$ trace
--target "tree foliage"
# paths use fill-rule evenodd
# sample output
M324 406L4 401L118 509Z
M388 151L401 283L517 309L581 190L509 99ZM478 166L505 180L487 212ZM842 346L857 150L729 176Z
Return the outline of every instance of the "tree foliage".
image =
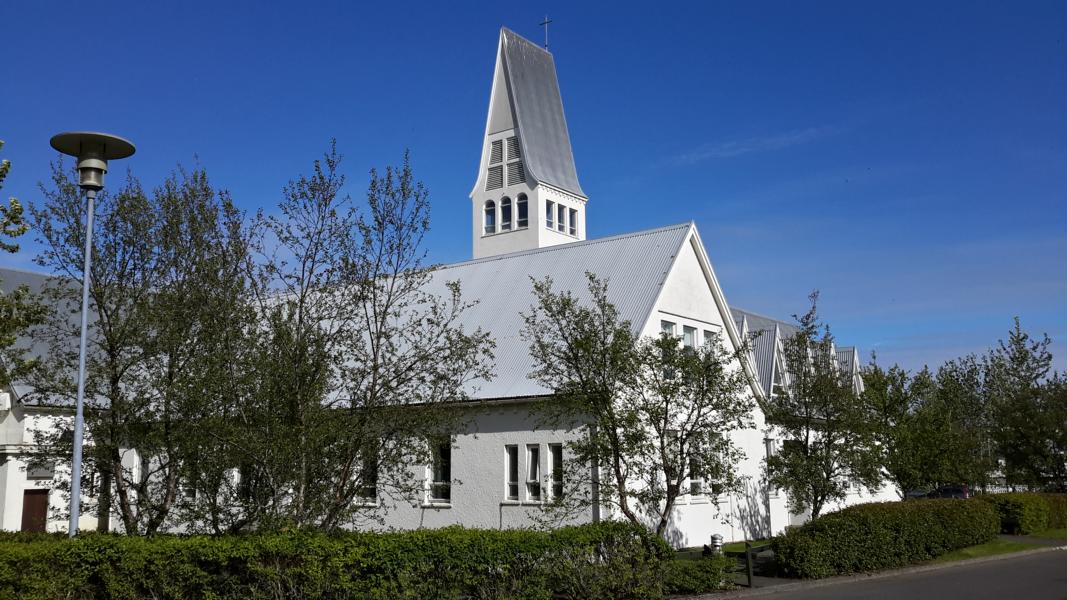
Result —
M567 493L548 508L562 515L596 503L617 508L630 522L650 524L659 536L666 536L677 500L688 493L726 493L738 491L742 482L733 467L744 456L726 433L752 426L748 381L741 365L746 348L730 350L727 341L718 336L699 348L683 347L679 338L666 333L657 338L639 338L608 298L608 283L587 272L589 298L554 290L551 278L533 282L537 303L525 317L524 337L530 341L535 369L531 376L556 394L543 408L556 423L564 422L582 433L567 446L570 453ZM708 488L684 487L687 482Z
M779 429L785 441L777 452L766 460L769 484L787 492L791 509L796 513L810 511L813 519L818 517L828 502L843 499L851 485L856 484L871 488L881 484L881 457L871 417L859 401L853 374L839 367L830 330L819 321L817 310L818 293L812 293L810 310L797 318L799 330L783 344L787 376L781 393L771 395L764 404L767 421Z

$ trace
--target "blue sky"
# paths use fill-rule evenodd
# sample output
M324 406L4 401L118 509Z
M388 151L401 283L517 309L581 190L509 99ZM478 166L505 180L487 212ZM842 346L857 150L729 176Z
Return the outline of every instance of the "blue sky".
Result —
M84 129L111 131L136 141L137 156L112 166L112 186L128 167L151 187L178 164L199 164L248 211L274 206L281 188L337 138L353 196L362 195L370 166L394 163L410 147L417 175L429 186L435 213L427 247L434 262L460 261L470 256L469 201L483 134L498 29L502 24L538 41L545 12L555 20L550 33L582 187L590 196L587 225L590 238L691 220L697 223L730 303L782 319L804 310L810 290L822 291L822 312L840 341L912 368L988 347L1005 334L1017 314L1028 330L1053 336L1059 369L1067 369L1067 3L698 3L690 5L541 3L298 3L180 2L83 3L10 1L0 4L0 138L8 142L0 154L14 163L2 194L33 202L55 156L46 142L57 131ZM29 268L34 245L29 243L5 264Z

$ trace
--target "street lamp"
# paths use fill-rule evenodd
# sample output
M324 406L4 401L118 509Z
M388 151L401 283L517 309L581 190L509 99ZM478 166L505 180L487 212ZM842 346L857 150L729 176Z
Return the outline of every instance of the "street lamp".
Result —
M104 176L107 172L108 160L122 159L134 155L135 149L132 143L122 138L108 134L92 132L64 132L51 137L50 144L55 150L76 158L79 175L79 187L84 190L88 201L85 236L79 365L71 483L70 514L68 534L71 538L77 533L80 507L83 433L84 426L83 409L85 383L88 307L94 208L94 201L98 191L104 187Z

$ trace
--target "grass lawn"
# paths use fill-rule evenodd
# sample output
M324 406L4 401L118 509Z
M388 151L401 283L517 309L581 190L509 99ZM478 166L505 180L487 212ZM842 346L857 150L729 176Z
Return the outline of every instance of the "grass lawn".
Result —
M980 557L997 555L1033 549L1038 546L1031 544L1001 540L998 539L988 543L969 547L944 554L931 562L948 562Z
M1032 534L1032 537L1052 539L1062 539L1067 540L1067 528L1060 529L1052 529Z

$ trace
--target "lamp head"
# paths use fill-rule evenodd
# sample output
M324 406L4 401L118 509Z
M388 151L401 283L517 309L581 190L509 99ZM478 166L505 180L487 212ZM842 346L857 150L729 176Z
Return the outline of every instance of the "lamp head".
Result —
M131 142L122 138L108 134L93 132L65 132L53 136L50 141L51 146L58 151L76 158L79 175L79 187L87 191L95 192L103 188L108 160L125 158L134 154L135 148Z

